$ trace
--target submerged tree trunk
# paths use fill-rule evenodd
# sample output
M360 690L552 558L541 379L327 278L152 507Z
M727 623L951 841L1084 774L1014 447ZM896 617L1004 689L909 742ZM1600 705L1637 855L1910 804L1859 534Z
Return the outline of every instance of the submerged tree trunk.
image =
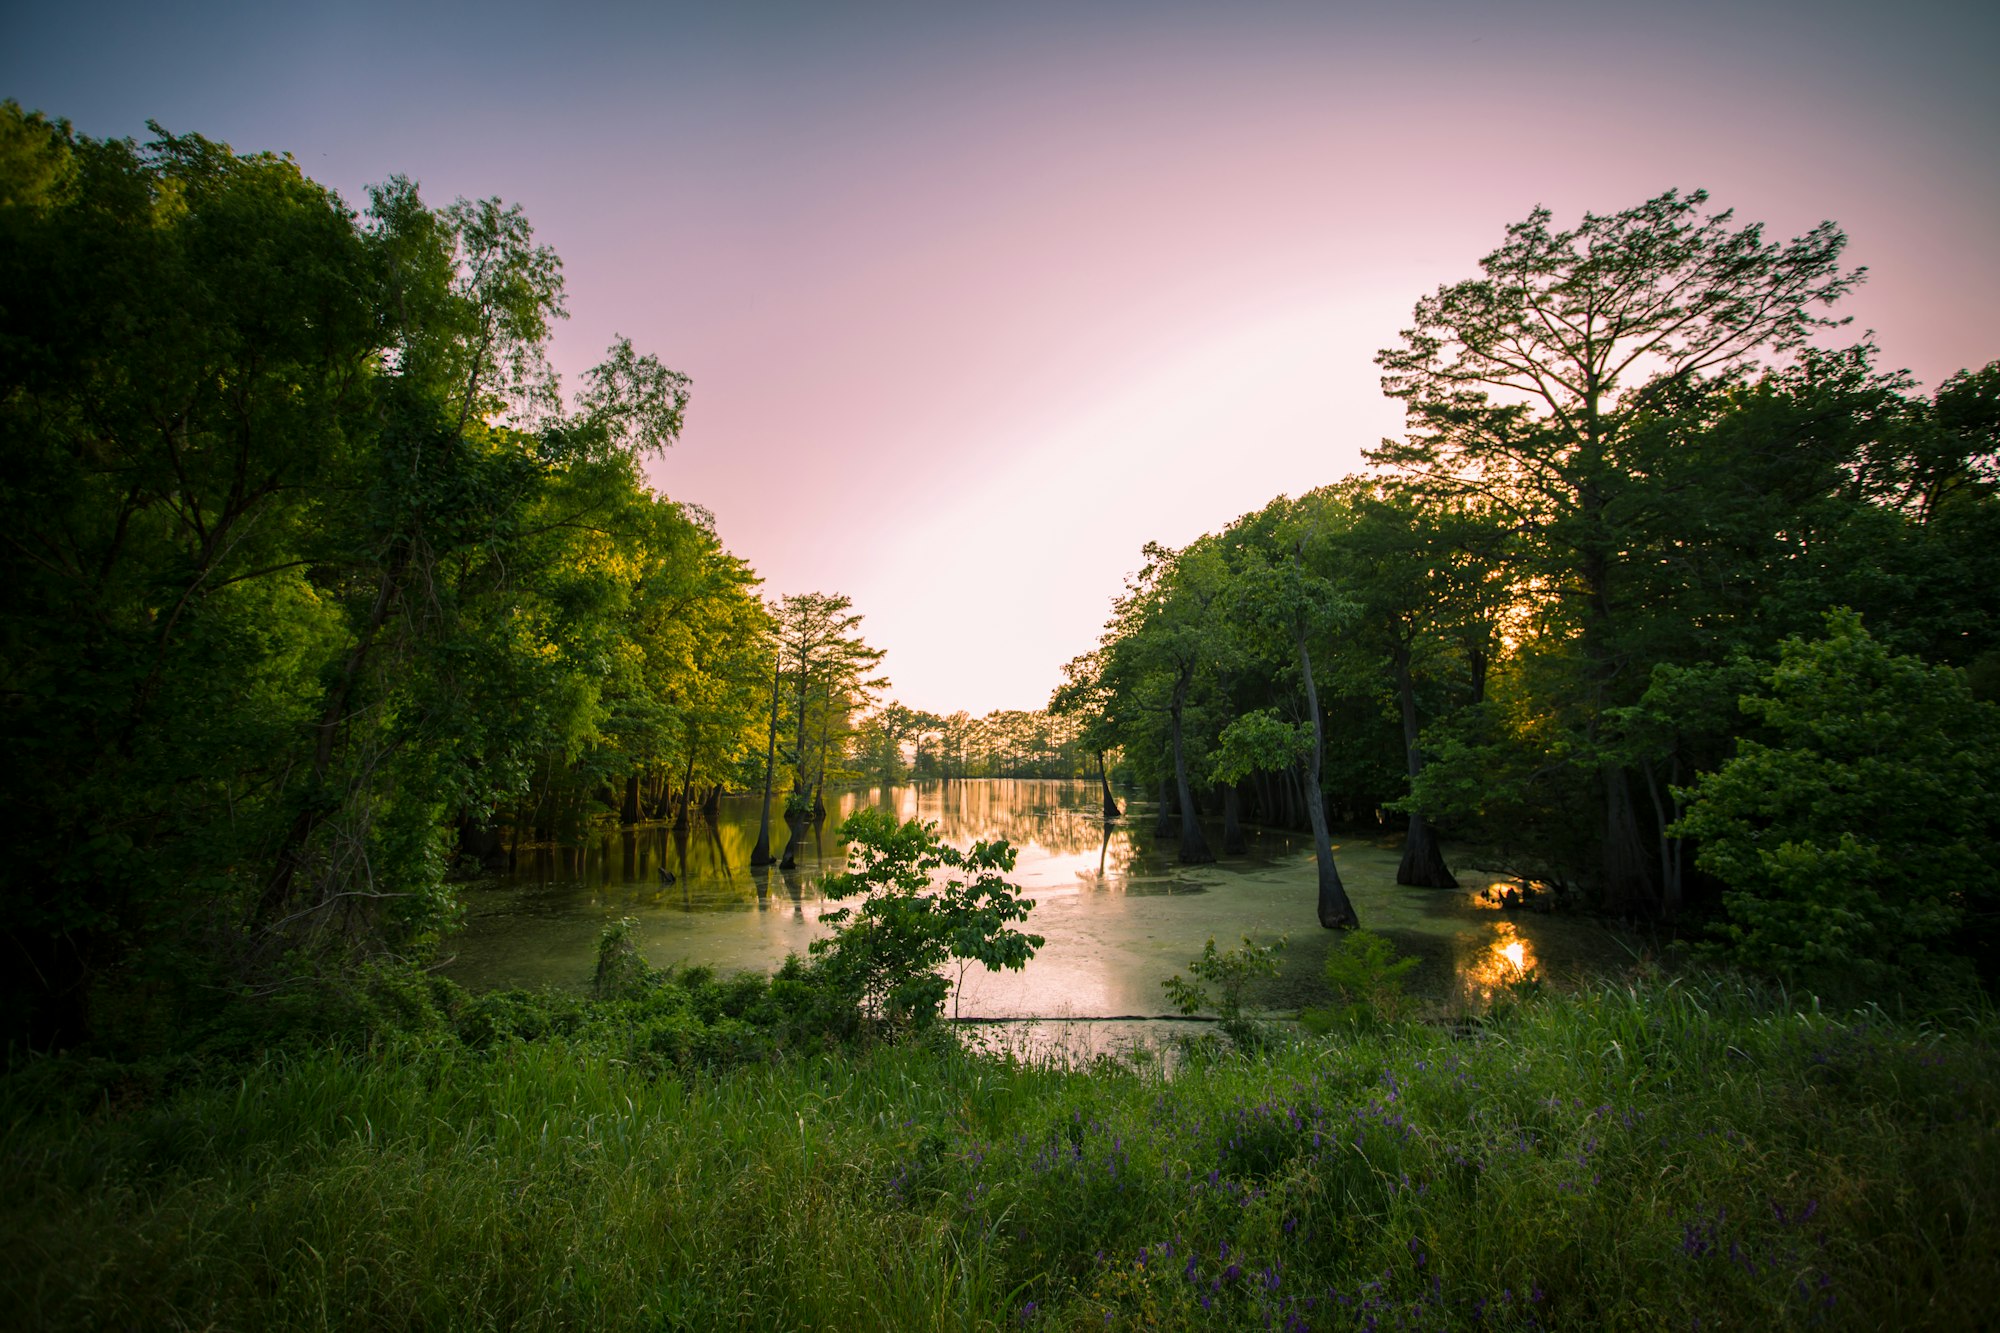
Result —
M832 708L832 695L830 687L825 701L817 759L816 771L812 789L811 813L814 820L824 820L827 812L823 802L823 793L830 737L830 720Z
M1605 787L1606 822L1603 847L1603 897L1605 910L1623 916L1636 916L1658 912L1660 905L1631 796L1628 777L1623 767L1607 763L1601 771Z
M692 780L695 766L695 759L692 746L684 774L684 780L678 812L674 824L675 829L686 829L690 823L694 791Z
M1240 797L1236 784L1230 783L1223 787L1223 851L1225 855L1241 855L1247 853L1247 843L1240 824Z
M759 831L750 859L750 866L766 866L772 863L770 848L770 831L778 718L778 709L782 666L780 658L774 664L770 722Z
M1171 727L1176 791L1181 810L1179 848L1179 860L1184 864L1212 863L1214 856L1207 843L1195 808L1187 772L1183 742L1182 715L1189 673L1185 673L1174 694L1171 709Z
M1660 915L1669 922L1676 918L1684 900L1683 839L1669 836L1667 829L1680 817L1680 801L1671 797L1673 786L1679 782L1678 754L1671 759L1667 799L1663 797L1650 760L1643 763L1642 771L1655 812L1661 871Z
M1107 821L1121 818L1122 812L1108 783L1108 776L1103 750L1098 750L1097 755L1102 793L1103 816Z
M1400 885L1444 889L1456 889L1460 886L1443 855L1434 831L1421 811L1411 811L1396 881Z
M808 823L807 819L802 815L795 818L788 816L787 821L790 831L779 865L782 870L795 869L797 852L803 841L803 835Z
M1323 727L1305 634L1301 627L1296 636L1313 735L1303 795L1313 834L1318 875L1317 916L1324 929L1354 929L1360 924L1335 864L1321 788L1321 774L1323 759Z
M1396 878L1399 885L1456 890L1459 884L1446 862L1431 827L1421 810L1413 810L1410 815L1403 851ZM1405 743L1406 769L1414 795L1422 768L1418 721L1408 647L1400 645L1392 653Z

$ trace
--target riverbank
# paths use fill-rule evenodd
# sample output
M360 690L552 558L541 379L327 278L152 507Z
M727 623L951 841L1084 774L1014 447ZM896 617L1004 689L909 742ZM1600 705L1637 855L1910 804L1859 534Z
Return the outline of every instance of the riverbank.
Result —
M123 1109L49 1107L61 1069L32 1066L8 1082L0 1188L0 1297L25 1327L726 1328L1977 1327L2000 1305L2000 1026L1990 1014L1917 1022L1870 1010L1836 1014L1723 979L1606 984L1519 997L1478 1025L1407 1024L1289 1041L1252 1057L1205 1045L1167 1079L1158 1064L1023 1062L968 1055L947 1044L790 1052L733 1063L725 1047L649 1061L618 1008L564 1000L552 1019L530 999L484 1002L478 1023L353 1049L310 1049Z

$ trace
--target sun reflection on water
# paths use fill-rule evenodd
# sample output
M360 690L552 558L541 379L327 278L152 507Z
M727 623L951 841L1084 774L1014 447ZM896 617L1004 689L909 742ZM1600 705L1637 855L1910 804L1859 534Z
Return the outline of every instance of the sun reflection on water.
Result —
M1492 924L1484 934L1464 937L1458 970L1467 998L1489 1003L1496 993L1530 976L1537 968L1537 959L1530 941L1521 936L1512 922L1503 920Z

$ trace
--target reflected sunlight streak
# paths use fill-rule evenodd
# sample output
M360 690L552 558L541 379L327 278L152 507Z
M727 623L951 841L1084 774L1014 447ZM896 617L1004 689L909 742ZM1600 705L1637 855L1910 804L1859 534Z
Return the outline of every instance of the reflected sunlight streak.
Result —
M1461 984L1468 999L1490 1002L1496 993L1533 975L1537 967L1537 959L1531 943L1521 936L1512 921L1495 922L1483 940L1475 937L1468 941L1473 947L1461 960L1459 967Z

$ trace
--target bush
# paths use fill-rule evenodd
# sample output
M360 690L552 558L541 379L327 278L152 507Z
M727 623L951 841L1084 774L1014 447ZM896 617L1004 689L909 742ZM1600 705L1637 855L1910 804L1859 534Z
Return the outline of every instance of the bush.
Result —
M1171 977L1162 982L1162 988L1181 1013L1192 1017L1206 1008L1214 1009L1226 1034L1240 1047L1251 1050L1264 1044L1261 1026L1243 1016L1244 991L1259 977L1276 977L1280 968L1275 956L1283 950L1287 941L1283 936L1268 946L1260 946L1244 935L1242 948L1219 952L1212 936L1206 943L1203 955L1187 964L1189 978Z
M1304 1012L1301 1019L1313 1030L1323 1032L1340 1023L1366 1025L1379 1020L1393 1022L1402 1017L1407 998L1404 992L1405 978L1420 960L1414 956L1398 958L1393 944L1382 936L1363 930L1350 931L1329 951L1325 963L1325 978L1339 999L1337 1004Z
M1841 970L1868 986L1934 978L1949 955L1977 954L1995 905L1993 885L2000 874L2000 708L1974 700L1961 672L1892 653L1866 633L1852 611L1828 612L1825 639L1786 641L1761 693L1743 696L1740 707L1775 732L1774 745L1744 738L1736 756L1680 794L1690 809L1672 832L1701 840L1696 864L1726 884L1720 950L1736 962L1785 976Z
M598 999L630 998L645 992L658 984L662 975L641 956L632 938L638 922L628 917L607 925L600 934L598 953L592 984L592 995Z
M1024 920L1034 905L1003 877L1014 868L1015 854L1006 841L978 842L965 853L940 841L935 824L899 823L885 811L865 808L848 819L839 831L849 842L849 871L826 878L821 890L830 900L861 896L860 905L826 913L822 919L835 925L834 935L811 944L817 980L848 997L865 1022L891 1032L921 1029L935 1022L956 984L942 972L949 960L958 960L958 980L971 961L993 969L1020 970L1045 940L1010 928L1010 923Z

